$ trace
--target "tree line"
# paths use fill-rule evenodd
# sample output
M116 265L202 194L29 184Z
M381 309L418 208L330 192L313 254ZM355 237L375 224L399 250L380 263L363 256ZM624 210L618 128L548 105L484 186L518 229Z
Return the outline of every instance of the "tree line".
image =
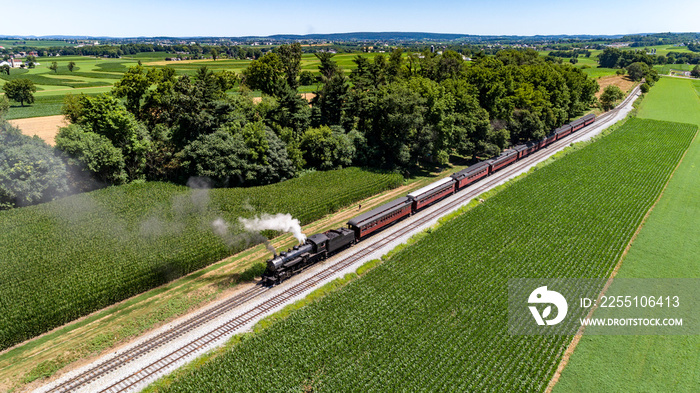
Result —
M646 63L648 66L670 64L698 64L700 61L700 54L675 52L668 52L665 56L661 55L649 55L646 50L622 50L615 48L606 48L599 56L599 63L600 67L609 68L625 68L633 63Z
M357 54L353 71L345 72L327 51L315 53L320 63L317 74L322 83L310 103L299 95L302 50L299 44L283 45L252 62L241 75L226 71L216 73L202 66L195 75L176 75L172 68L131 67L108 95L68 95L62 110L71 124L56 135L56 153L68 174L68 189L81 192L105 185L147 180L185 182L192 176L207 177L215 187L250 186L283 181L310 170L324 170L353 165L376 167L406 174L424 165L446 165L454 155L473 159L495 155L508 146L540 138L588 110L596 101L597 83L575 67L545 61L534 51L502 50L494 56L481 56L468 63L460 53L446 49L441 55L430 51L404 53L402 49L370 58ZM264 95L258 103L249 91L260 90ZM4 205L24 205L16 198Z

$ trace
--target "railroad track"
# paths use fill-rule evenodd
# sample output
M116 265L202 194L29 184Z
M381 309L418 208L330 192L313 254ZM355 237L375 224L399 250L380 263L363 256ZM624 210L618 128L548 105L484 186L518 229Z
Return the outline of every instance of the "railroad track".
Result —
M504 181L514 174L525 169L569 144L573 140L592 133L615 118L619 111L637 97L639 89L638 85L616 108L597 118L593 127L587 127L542 149L465 189L404 221L404 225L390 227L362 242L363 247L357 247L355 252L346 258L332 263L326 262L321 265L323 269L291 286L276 296L266 300L249 310L231 319L136 372L101 390L110 393L124 392L169 368L186 358L197 355L201 350L232 334L241 327L272 310L311 289L338 272L352 265L394 241L466 203L474 197ZM171 341L193 331L214 319L271 290L258 284L254 287L236 295L164 331L142 343L119 354L75 376L52 388L46 392L67 392L82 389L110 373L150 353Z

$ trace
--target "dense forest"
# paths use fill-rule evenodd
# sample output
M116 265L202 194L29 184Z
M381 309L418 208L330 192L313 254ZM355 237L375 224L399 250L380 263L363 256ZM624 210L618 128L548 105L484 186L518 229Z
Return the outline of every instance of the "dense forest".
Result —
M108 95L67 95L63 111L71 123L57 134L55 150L35 139L22 136L6 124L0 134L4 147L0 176L33 179L43 176L57 183L45 189L34 189L42 181L12 182L1 178L0 202L4 208L41 202L69 192L80 192L107 185L146 180L161 180L184 183L191 177L205 177L216 187L249 186L278 182L311 170L324 170L353 165L375 167L407 174L424 165L446 165L453 155L469 158L492 156L512 144L540 138L557 127L586 112L596 100L597 83L573 66L546 61L534 51L502 50L494 56L479 55L469 63L457 51L406 53L401 49L372 58L356 55L356 68L347 74L334 62L332 53L317 52L320 64L317 77L323 83L310 103L297 93L302 50L299 44L283 45L252 62L241 76L227 71L216 73L203 67L193 76L177 76L172 68L148 69L138 66L131 68ZM38 161L46 154L52 156L52 165L41 167L35 162L26 162L27 149L34 151ZM263 99L255 101L250 90L263 91Z

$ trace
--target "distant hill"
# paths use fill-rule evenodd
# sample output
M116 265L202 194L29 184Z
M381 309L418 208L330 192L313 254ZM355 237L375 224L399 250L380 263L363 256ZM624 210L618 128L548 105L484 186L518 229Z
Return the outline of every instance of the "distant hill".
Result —
M141 40L185 40L206 41L224 39L240 41L262 40L277 41L320 40L335 41L359 41L363 42L372 41L443 41L487 42L508 41L542 41L573 40L586 40L619 38L623 35L547 35L525 36L507 36L456 34L452 34L421 32L354 32L350 33L310 34L305 35L285 34L266 36L218 37L120 37L63 35L32 36L0 35L0 39L57 40L103 40L115 41L124 40L128 41Z

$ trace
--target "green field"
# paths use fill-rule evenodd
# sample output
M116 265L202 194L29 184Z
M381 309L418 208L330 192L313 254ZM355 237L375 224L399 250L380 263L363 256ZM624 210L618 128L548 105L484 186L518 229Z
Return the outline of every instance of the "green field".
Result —
M700 88L700 80L695 80L667 77L662 77L655 85L643 100L639 110L638 117L643 118L696 124L700 125L700 103L698 91Z
M573 152L515 182L481 204L434 229L413 245L405 248L361 278L233 346L230 351L162 386L164 392L225 391L305 391L324 392L353 391L544 391L571 336L510 336L507 329L506 290L509 277L608 277L643 216L658 195L698 128L672 123L633 119L620 129L586 147Z
M9 80L21 78L32 80L37 88L34 104L21 107L19 103L11 102L12 105L6 117L8 119L15 119L55 115L60 114L63 101L66 94L86 94L91 95L109 92L116 81L120 79L129 66L135 65L138 60L128 59L110 59L76 56L63 56L59 57L38 57L39 65L32 69L12 69L10 75L0 75L0 88ZM58 65L57 73L47 68L55 60ZM76 62L76 66L73 72L68 70L67 66L70 61Z
M652 49L656 49L656 54L659 55L666 56L669 52L688 53L694 53L685 47L686 46L681 47L670 45L658 45L656 46L650 46L645 48ZM645 49L643 48L631 48L634 49Z
M574 65L579 68L590 77L594 79L615 74L617 70L610 68L598 68L598 60L597 56L603 51L597 50L591 50L591 56L587 58L583 56L578 57L578 62ZM548 51L538 51L539 55L543 57L548 55L551 51L547 50ZM564 64L569 64L570 58L561 58ZM583 66L587 66L587 68L583 68Z
M124 57L120 59L111 59L79 56L45 57L38 58L39 65L35 68L27 70L13 69L10 75L0 75L0 89L6 81L19 78L32 80L37 88L35 104L23 107L13 102L6 119L16 119L60 114L61 103L67 93L89 95L109 92L115 82L119 80L130 66L135 66L141 60L146 68L161 68L167 66L175 69L177 75L194 75L200 67L205 66L215 72L226 70L240 74L250 64L251 60L237 60L225 59L188 62L164 62L164 58L175 56L164 52L149 52ZM357 54L337 54L334 59L343 69L347 75L355 66L353 60ZM318 74L319 60L312 54L303 54L300 68ZM318 85L300 87L299 92L304 93L317 91ZM59 66L57 72L51 71L48 67L55 60ZM76 63L75 71L68 71L67 64L72 61ZM372 59L376 53L363 54ZM259 96L260 92L254 92L253 96Z
M60 47L68 45L66 41L60 40L0 40L0 46L8 49L19 46L23 47L25 46L35 48L39 48Z
M609 68L605 68L594 67L590 68L586 68L582 71L587 74L590 77L595 79L598 78L606 76L615 75L617 70L615 69Z
M686 71L690 71L697 65L687 64L667 64L665 65L654 65L653 68L656 69L659 74L664 75L669 75L671 69L675 70Z
M237 217L248 217L263 213L289 213L304 223L308 223L342 207L402 183L401 175L379 173L354 168L314 173L269 186L198 191L166 183L147 183L113 187L69 197L45 204L0 212L0 269L3 273L0 289L0 350L96 310L179 277L260 242L260 238L242 234L237 223ZM232 225L228 234L217 236L213 229L217 218L222 218Z
M618 392L697 392L700 385L700 336L583 336L553 392L605 391ZM700 164L700 138L696 138L685 157L625 258L617 277L664 278L685 277L700 278L700 194L698 171ZM639 112L640 117L689 122L700 125L700 98L696 95L700 82L673 78L662 78L645 98Z

